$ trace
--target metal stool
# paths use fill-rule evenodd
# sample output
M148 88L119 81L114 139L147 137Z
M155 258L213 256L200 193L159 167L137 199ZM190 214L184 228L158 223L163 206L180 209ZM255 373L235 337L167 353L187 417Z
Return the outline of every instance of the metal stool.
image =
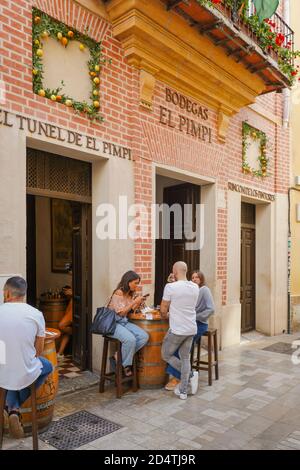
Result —
M36 390L35 381L30 387L31 393L32 415L32 432L33 446L33 450L38 450L38 432L37 413ZM4 431L4 412L6 399L7 391L6 389L0 388L0 450L2 450L3 437Z
M137 364L136 353L134 356L133 361L132 372L133 372L132 376L126 377L122 377L122 361L121 350L122 344L119 340L109 337L105 336L104 341L102 359L101 372L99 386L99 393L103 393L104 391L105 380L115 381L116 389L116 397L120 399L123 394L123 384L132 381L133 384L132 389L136 393L138 389ZM113 343L117 345L117 351L116 372L106 372L106 368L108 355L108 351L109 343Z
M193 343L191 351L191 368L197 370L197 371L201 370L208 371L208 383L210 387L212 384L212 378L213 366L215 369L215 380L219 380L218 357L217 329L207 329L209 330L202 335L208 337L208 361L200 360L201 348L201 336L197 343ZM197 356L194 360L194 353L195 345L197 348ZM213 361L212 354L212 344L214 351L214 359Z

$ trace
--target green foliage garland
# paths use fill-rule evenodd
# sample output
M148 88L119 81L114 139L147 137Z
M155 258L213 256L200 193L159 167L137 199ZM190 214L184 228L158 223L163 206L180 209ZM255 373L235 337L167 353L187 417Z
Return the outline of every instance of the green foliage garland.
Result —
M33 20L32 35L33 65L32 73L33 75L33 91L38 94L54 101L62 103L69 107L71 107L75 110L76 114L85 113L90 120L94 121L103 122L103 118L99 113L100 104L99 99L100 72L102 66L106 63L106 59L102 55L101 43L95 41L86 34L82 34L62 23L54 19L37 9L33 7L32 16ZM43 84L43 41L46 41L48 37L52 37L61 43L63 47L67 47L70 41L76 40L80 42L80 49L83 50L88 47L90 54L90 59L87 64L91 82L91 92L90 96L92 103L90 104L84 101L77 101L65 94L61 93L62 87L54 89L44 89ZM62 81L61 86L65 85Z
M242 143L242 147L243 151L242 158L242 169L243 173L247 174L251 174L258 177L264 177L268 176L267 171L268 164L267 151L266 149L267 145L267 137L265 133L253 127L247 123L243 121L242 134L243 132ZM247 162L247 158L248 138L250 137L255 140L260 142L260 153L258 158L260 165L260 169L256 170L250 167L249 163Z

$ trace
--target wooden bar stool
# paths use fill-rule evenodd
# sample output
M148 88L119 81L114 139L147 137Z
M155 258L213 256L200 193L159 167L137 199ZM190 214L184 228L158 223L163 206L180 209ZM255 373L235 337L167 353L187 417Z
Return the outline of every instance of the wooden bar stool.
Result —
M38 433L37 412L36 389L36 382L30 385L31 393L32 415L32 432L33 446L33 450L38 450ZM6 399L7 391L6 389L0 388L0 450L2 450L3 437L4 433L4 412Z
M213 366L215 369L215 379L217 380L219 379L218 358L218 350L217 333L217 329L207 329L209 330L202 335L208 337L208 361L200 360L201 348L201 336L197 343L193 343L191 351L191 368L198 371L203 370L208 372L208 383L210 387L212 384L212 380ZM195 345L197 348L197 356L194 360L194 353ZM214 350L214 361L212 355L212 345Z
M136 353L134 356L132 369L133 375L129 377L123 377L121 349L122 343L117 339L105 336L104 341L102 359L101 372L99 386L99 393L104 393L105 380L113 381L115 382L116 390L116 397L120 399L123 394L123 384L128 382L132 382L132 390L137 393L138 387L137 362ZM113 343L117 345L117 351L116 372L106 372L108 353L109 343Z

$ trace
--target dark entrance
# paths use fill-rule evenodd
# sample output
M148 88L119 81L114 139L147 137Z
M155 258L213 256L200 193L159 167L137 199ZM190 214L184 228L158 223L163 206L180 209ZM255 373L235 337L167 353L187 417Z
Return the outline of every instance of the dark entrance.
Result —
M244 332L255 329L255 307L256 303L255 294L255 281L256 277L255 272L256 271L255 264L255 205L246 203L242 203L241 212L241 331Z
M73 361L82 367L91 369L91 355L88 354L91 349L91 335L89 334L91 323L91 313L92 309L91 302L92 295L91 268L92 264L91 251L91 244L92 240L91 233L92 229L91 218L91 206L86 204L78 204L73 204L73 235L72 239L73 277Z
M175 226L175 221L174 214L171 212L170 229L170 239L156 239L155 276L155 304L158 305L161 301L164 287L173 265L177 261L185 261L189 269L189 274L194 270L200 269L200 250L186 250L186 240L183 229L184 225L184 205L189 204L193 206L192 215L191 228L194 233L197 227L196 212L196 205L200 203L200 186L195 185L188 183L173 186L164 188L163 193L163 202L169 206L176 204L180 204L182 211L182 221L180 229L182 237L178 238L178 227Z
M62 288L67 285L71 287L72 301L72 336L64 353L72 356L72 362L83 369L92 367L90 325L92 318L92 256L91 252L92 240L91 187L91 164L34 150L28 148L27 157L27 276L29 288L28 293L28 302L32 305L43 310L42 306L49 309L53 308L54 327L56 328L56 321L64 310L63 303ZM67 266L72 264L72 273L67 274ZM56 300L57 307L53 307Z

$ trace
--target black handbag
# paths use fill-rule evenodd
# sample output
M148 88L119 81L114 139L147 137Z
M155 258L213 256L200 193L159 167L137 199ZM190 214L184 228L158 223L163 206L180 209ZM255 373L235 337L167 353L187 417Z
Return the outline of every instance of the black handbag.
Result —
M114 334L116 327L116 312L108 307L98 307L96 313L96 314L91 327L91 333L93 334L106 335L110 335Z

